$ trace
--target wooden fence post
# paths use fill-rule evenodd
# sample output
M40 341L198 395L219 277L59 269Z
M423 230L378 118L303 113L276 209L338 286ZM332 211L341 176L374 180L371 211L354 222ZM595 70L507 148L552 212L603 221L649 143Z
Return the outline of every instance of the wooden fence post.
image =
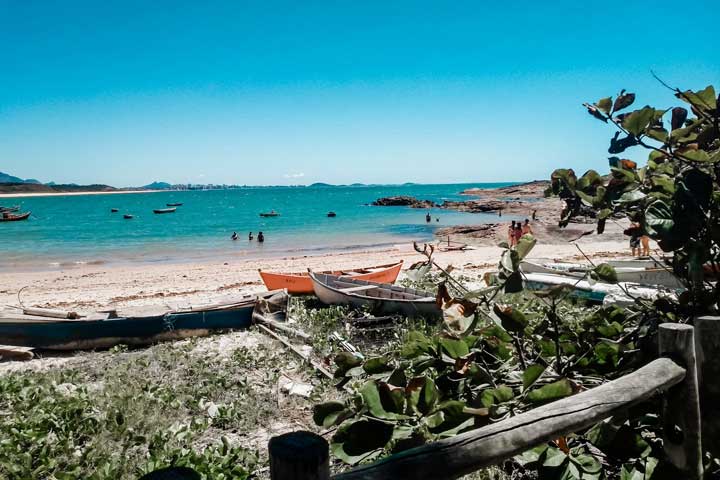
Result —
M702 417L702 425L703 447L715 457L720 459L720 316L704 316L695 319L695 338L697 361L697 369Z
M690 325L674 323L664 323L659 326L659 352L661 356L668 356L686 368L686 375L683 382L669 389L664 396L663 407L664 440L665 450L672 463L683 472L683 478L692 479L699 479L703 476L700 409L694 337L694 329Z
M322 437L314 433L306 431L295 431L271 438L268 445L270 464L270 474L272 480L329 480L330 476L329 463L329 447L327 441Z

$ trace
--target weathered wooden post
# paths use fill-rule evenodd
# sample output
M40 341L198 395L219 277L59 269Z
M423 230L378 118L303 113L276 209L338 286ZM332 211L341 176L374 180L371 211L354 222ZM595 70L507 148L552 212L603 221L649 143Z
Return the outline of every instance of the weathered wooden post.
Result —
M720 316L704 316L695 319L695 340L697 360L697 370L699 386L702 429L702 435L703 447L715 457L720 459Z
M271 480L329 480L330 476L329 461L329 447L327 441L317 434L306 431L296 431L271 438L268 444Z
M664 443L666 453L674 465L682 471L684 479L699 479L703 476L700 410L695 347L693 327L685 324L665 323L659 326L659 352L661 356L669 357L687 369L683 382L673 387L666 392L663 403Z

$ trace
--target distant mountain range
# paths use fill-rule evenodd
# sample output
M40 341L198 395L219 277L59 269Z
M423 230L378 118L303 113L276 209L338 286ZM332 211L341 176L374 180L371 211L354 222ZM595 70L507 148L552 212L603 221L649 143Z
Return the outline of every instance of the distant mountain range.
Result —
M24 179L17 177L11 175L0 171L0 183L8 183L31 184L39 184L42 183L35 179Z

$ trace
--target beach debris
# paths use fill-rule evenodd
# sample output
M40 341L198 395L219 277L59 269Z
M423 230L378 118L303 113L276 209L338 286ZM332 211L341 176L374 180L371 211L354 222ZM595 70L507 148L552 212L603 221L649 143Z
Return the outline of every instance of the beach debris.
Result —
M27 361L33 359L34 357L33 349L28 347L8 346L0 345L0 361Z
M307 346L308 348L304 350L293 345L288 341L267 327L261 324L256 325L260 330L281 342L281 343L292 351L306 362L310 364L313 368L328 378L333 379L333 374L320 363L312 358L309 349L311 352L311 347Z
M220 412L220 406L212 401L205 401L205 399L201 399L199 403L199 407L206 412L209 418L213 418L217 417Z
M290 378L283 375L278 381L280 391L290 396L299 396L305 398L309 398L311 394L314 387L310 384L296 381Z

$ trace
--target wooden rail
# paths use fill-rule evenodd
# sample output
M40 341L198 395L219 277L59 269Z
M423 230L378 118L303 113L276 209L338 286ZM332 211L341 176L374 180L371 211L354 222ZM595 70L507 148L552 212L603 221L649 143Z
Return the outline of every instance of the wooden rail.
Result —
M700 414L693 331L692 326L675 324L662 324L659 330L659 352L666 357L658 359L630 374L598 387L532 410L506 420L450 438L431 443L393 455L372 464L362 466L331 477L327 460L328 444L323 438L309 432L295 432L273 438L270 445L271 474L273 480L392 480L407 478L453 479L502 461L539 444L588 427L604 419L660 393L667 392L665 402L668 415L664 415L666 428L682 430L682 435L667 443L668 456L687 479L700 479L702 474ZM289 454L295 447L301 455Z

